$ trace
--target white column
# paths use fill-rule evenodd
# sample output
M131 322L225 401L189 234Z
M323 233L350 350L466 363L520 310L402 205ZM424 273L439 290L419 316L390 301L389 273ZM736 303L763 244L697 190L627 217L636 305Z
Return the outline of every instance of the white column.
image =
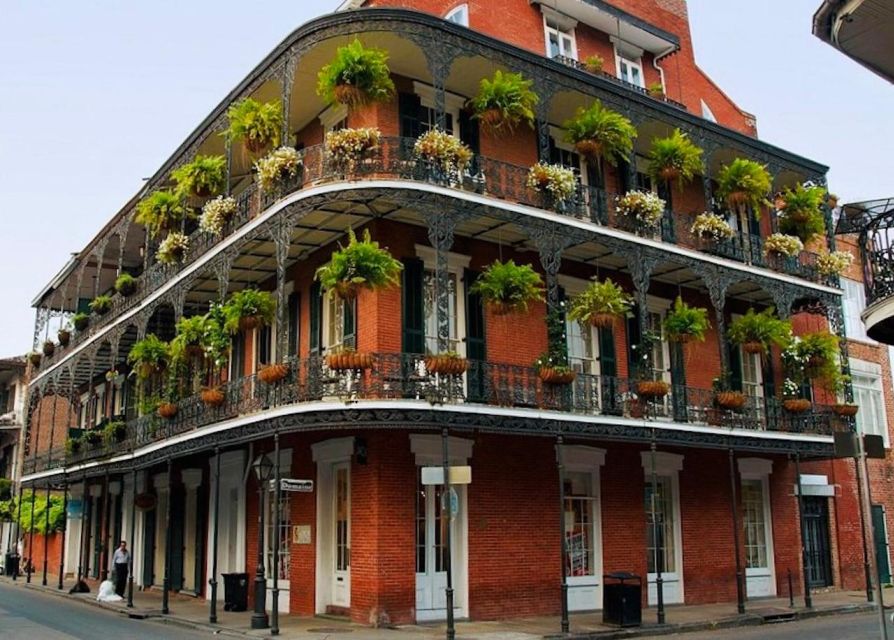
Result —
M167 505L170 498L170 489L167 472L153 475L153 485L157 492L155 543L153 583L160 586L163 582L165 565L167 520Z
M197 490L202 480L202 469L183 469L181 473L181 479L185 489L185 509L183 542L184 546L183 573L183 580L184 590L198 592L200 588L195 579L196 564L198 560L196 552L198 509Z
M244 483L246 450L221 453L220 482L220 508L218 546L218 600L222 602L224 597L222 573L245 572L245 487ZM209 514L207 527L206 582L211 579L213 544L215 475L216 458L212 456L209 460L210 469ZM206 590L206 598L210 598L210 590Z
M76 519L67 518L67 523L66 544L64 552L64 570L66 574L76 574L78 565L79 551L82 547L83 542L82 533L82 528L84 508L84 484L69 485L69 503L79 500L81 505L81 517Z
M145 511L141 510L136 510L135 516L134 540L131 541L131 552L133 556L133 562L134 582L136 589L142 585L142 579L144 563L143 560L145 551L144 544ZM146 478L147 472L139 471L136 478L137 482L134 490L133 499L135 500L136 496L146 491Z

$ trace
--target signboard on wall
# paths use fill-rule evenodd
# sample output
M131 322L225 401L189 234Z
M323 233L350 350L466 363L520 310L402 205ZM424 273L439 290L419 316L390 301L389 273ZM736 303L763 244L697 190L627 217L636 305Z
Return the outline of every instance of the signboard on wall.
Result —
M67 505L67 518L73 520L79 520L83 518L83 501L79 498L69 498Z

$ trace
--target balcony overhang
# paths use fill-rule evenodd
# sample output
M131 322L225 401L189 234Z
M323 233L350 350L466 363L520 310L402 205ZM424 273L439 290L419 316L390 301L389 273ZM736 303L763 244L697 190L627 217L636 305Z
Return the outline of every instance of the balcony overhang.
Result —
M894 345L894 297L885 297L869 305L862 313L861 317L866 327L867 335L872 339L883 344Z
M890 82L894 82L894 9L888 0L826 0L815 13L813 21L813 34L825 42L842 51L846 55Z
M673 34L668 32L601 0L530 0L531 4L536 4L564 15L614 37L619 44L630 46L658 55L665 55L679 48L679 38Z

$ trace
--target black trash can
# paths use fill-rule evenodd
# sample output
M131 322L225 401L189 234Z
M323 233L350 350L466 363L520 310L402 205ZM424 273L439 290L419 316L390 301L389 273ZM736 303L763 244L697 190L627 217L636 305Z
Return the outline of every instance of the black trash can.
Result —
M224 611L242 612L247 610L248 592L248 573L227 573L222 575L224 583Z
M642 580L640 576L626 572L615 572L604 576L603 599L603 623L626 627L640 626L642 622Z
M4 563L4 574L8 576L18 575L19 571L19 557L17 553L6 553Z

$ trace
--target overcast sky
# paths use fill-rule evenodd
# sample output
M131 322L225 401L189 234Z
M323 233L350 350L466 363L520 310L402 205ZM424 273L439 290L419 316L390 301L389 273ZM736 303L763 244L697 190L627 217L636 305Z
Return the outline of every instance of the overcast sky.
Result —
M0 358L29 351L33 328L32 298L135 192L204 117L283 37L306 20L336 8L337 0L260 0L249 4L227 0L157 0L125 3L111 0L0 0L0 270L4 305L0 331ZM894 139L894 88L811 36L811 16L821 0L689 0L696 55L702 68L743 108L757 115L761 138L831 166L830 185L846 201L894 195L894 180L885 153Z

